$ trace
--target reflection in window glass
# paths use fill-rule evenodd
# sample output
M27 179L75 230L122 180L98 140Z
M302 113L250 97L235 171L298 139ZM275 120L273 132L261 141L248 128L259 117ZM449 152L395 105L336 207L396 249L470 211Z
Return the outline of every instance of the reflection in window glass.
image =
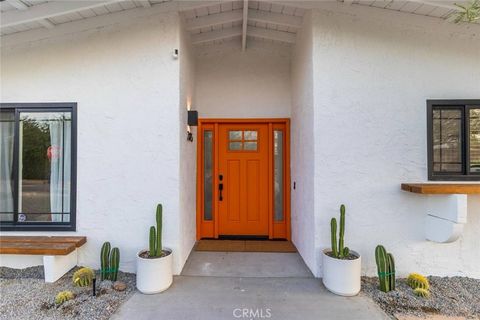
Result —
M210 130L205 130L204 133L204 196L204 220L212 220L212 216L213 206L212 202L213 198L213 132Z
M244 142L244 150L247 150L252 151L257 150L257 142Z
M242 142L230 142L229 145L229 150L234 151L242 150Z
M14 204L13 189L14 191L13 168L13 157L14 135L14 122L15 114L13 110L8 110L4 111L0 112L0 221L13 221Z
M257 140L257 131L244 131L244 140Z
M283 157L283 131L275 130L274 133L274 221L282 221L284 218L284 183L283 174L284 170Z
M18 222L46 221L57 222L69 222L71 171L71 112L20 112L19 137L19 207Z
M229 140L242 140L242 131L229 131Z
M470 124L469 122L470 152L470 172L475 173L480 173L480 109L470 109L469 114Z
M447 172L460 173L463 171L462 160L463 156L462 147L462 111L459 109L433 109L433 164L435 172Z

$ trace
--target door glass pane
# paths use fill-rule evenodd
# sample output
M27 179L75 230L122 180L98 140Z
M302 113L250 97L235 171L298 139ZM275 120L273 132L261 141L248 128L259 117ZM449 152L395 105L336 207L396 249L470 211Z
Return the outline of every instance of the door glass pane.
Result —
M447 172L462 173L463 169L462 160L463 156L462 147L462 111L459 109L451 109L445 110L437 109L433 111L433 150L434 170L437 169L437 172Z
M257 131L244 131L244 140L257 140Z
M242 148L242 142L230 142L229 145L229 150L234 150L232 151L241 150Z
M13 171L13 157L14 135L14 122L15 114L13 110L5 111L0 112L0 221L13 221L14 203L13 192L14 188Z
M469 134L470 138L470 172L475 173L480 173L480 108L478 109L470 109L469 113L470 123L470 130Z
M213 132L210 130L205 130L203 140L204 138L204 202L204 220L212 220L213 202L212 204L213 194Z
M282 221L284 218L284 183L283 178L284 174L283 153L283 131L275 130L274 133L274 221Z
M252 151L257 150L257 142L244 142L244 150L247 150Z
M229 140L242 140L242 131L229 131Z
M71 112L21 112L20 116L19 145L19 210L18 222L40 221L63 222L69 222L70 200L71 153Z

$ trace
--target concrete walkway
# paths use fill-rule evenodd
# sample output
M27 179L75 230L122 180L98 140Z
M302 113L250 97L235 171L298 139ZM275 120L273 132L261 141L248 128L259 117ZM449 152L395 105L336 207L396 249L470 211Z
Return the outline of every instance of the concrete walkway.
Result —
M345 319L366 320L389 319L372 301L362 295L351 298L339 297L328 292L323 286L320 279L313 278L298 254L267 254L257 253L257 259L245 258L245 253L205 253L193 252L181 276L176 276L172 287L163 293L154 295L143 295L138 292L123 305L113 317L114 320L125 319L141 320L146 319L179 320L271 319L276 320L341 320ZM274 277L263 277L268 271L269 264ZM290 265L284 269L280 266L288 261ZM219 265L223 260L225 269L219 269Z

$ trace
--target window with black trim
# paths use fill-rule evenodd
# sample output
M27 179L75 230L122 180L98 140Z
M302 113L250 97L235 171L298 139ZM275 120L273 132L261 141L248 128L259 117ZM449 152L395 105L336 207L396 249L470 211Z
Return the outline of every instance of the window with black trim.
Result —
M480 100L427 100L428 161L428 172L429 180L480 180Z
M76 103L0 103L0 226L2 231L9 230L49 230L68 231L75 230L76 192Z

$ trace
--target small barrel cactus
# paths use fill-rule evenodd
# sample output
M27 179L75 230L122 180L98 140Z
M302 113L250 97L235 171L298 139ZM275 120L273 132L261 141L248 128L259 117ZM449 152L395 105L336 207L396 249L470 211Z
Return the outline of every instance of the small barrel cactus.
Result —
M424 298L428 298L430 297L430 293L429 290L421 288L417 288L413 291L416 296Z
M75 299L73 298L75 297L74 294L72 292L67 290L68 291L62 291L57 294L55 298L55 303L58 305L60 305L69 300Z
M422 275L417 273L412 273L408 276L407 280L407 284L413 289L421 288L422 289L429 290L430 287L428 279Z
M94 273L93 270L87 267L85 267L76 271L73 275L73 285L83 287L88 286L91 284L94 277Z

